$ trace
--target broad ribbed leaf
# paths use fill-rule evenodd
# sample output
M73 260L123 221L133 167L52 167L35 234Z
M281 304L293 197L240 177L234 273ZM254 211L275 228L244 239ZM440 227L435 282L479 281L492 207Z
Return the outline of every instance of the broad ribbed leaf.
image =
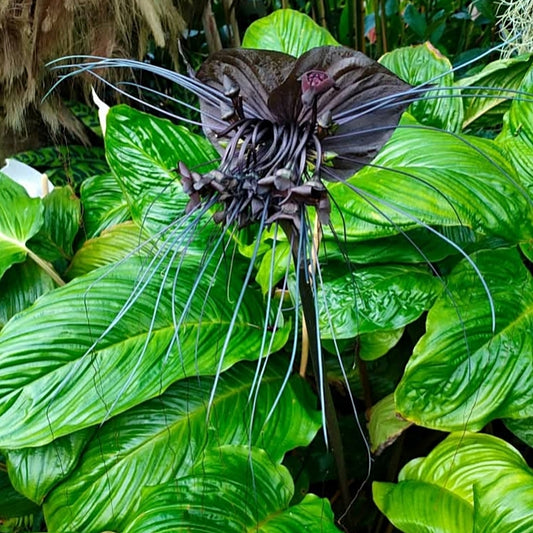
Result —
M84 210L84 228L89 239L98 235L105 229L111 227L116 224L123 222L129 218L129 208L123 192L120 187L116 178L111 174L104 174L87 179L83 183L80 190L81 199Z
M401 328L419 317L423 311L429 308L437 294L442 290L441 282L427 269L412 266L396 265L359 268L352 266L353 272L345 274L346 264L342 267L343 273L335 278L335 271L328 265L327 277L322 285L318 296L321 338L326 339L334 338L339 339L353 338L360 334Z
M8 269L0 281L0 329L15 315L28 307L40 296L54 289L55 284L48 274L31 259L28 259L22 263L15 264Z
M449 436L426 457L413 460L400 471L399 484L374 483L374 498L378 506L397 527L406 532L434 532L448 533L465 532L486 533L499 531L513 533L529 531L533 525L531 513L531 500L533 493L533 472L521 456L510 444L493 436L469 433L457 433ZM405 506L408 499L411 503Z
M65 275L70 279L83 275L99 267L120 261L128 256L129 254L142 251L146 252L150 246L156 245L158 241L155 239L150 239L148 233L142 229L132 221L130 221L115 225L106 230L102 231L101 235L95 238L87 240L75 254Z
M309 444L320 425L320 413L314 410L316 401L301 378L295 377L288 383L270 420L265 421L281 388L286 370L280 361L271 361L262 379L255 411L252 416L252 404L249 400L250 389L257 369L255 364L242 364L236 366L221 377L212 406L209 425L206 420L208 402L213 386L213 378L192 378L173 385L161 396L136 407L106 423L96 434L85 450L80 464L70 478L53 491L44 506L47 525L53 531L68 531L99 532L107 529L119 531L135 516L141 491L146 486L156 485L191 473L193 463L200 460L206 448L228 444L255 445L266 450L272 461L279 462L288 450Z
M533 60L533 56L527 55L522 55L514 58L498 60L490 63L478 73L462 79L456 83L461 89L465 111L463 128L469 125L484 114L510 99L514 98L530 100L530 95L515 94L514 91L519 91L523 79ZM469 86L478 88L469 89Z
M501 149L492 141L427 129L405 119L373 164L383 168L366 167L346 184L336 184L328 187L341 211L333 210L332 219L339 235L344 235L348 242L372 239L400 233L420 225L418 221L441 228L442 232L465 246L478 240L477 246L496 246L506 242L517 243L533 236L532 211L528 200L516 183L517 177Z
M442 293L428 314L426 332L417 345L395 393L397 408L404 417L420 425L446 430L480 429L492 419L504 417L519 419L533 416L533 369L531 365L531 354L533 350L533 282L528 270L524 267L516 250L497 250L477 253L473 258L490 290L496 312L496 333L491 333L491 306L487 295L478 276L465 260L460 263L449 278L446 292Z
M12 264L23 262L27 254L26 242L37 233L43 223L43 207L40 198L30 198L22 186L17 184L6 176L0 173L0 277Z
M138 516L129 524L123 533L154 533L172 530L196 531L204 533L240 533L244 531L268 533L300 533L304 531L339 532L333 523L333 515L328 501L309 494L297 505L288 507L294 491L292 479L286 469L272 461L264 451L243 446L223 446L212 451L198 463L195 473L165 484L146 489L143 494Z
M93 429L89 428L58 438L48 445L32 448L25 448L13 450L5 450L7 468L11 482L18 492L22 494L32 501L40 505L51 488L70 474L78 462L83 448L93 434Z
M191 375L212 374L244 359L258 359L265 325L265 311L256 293L248 291L237 313L235 305L242 287L242 280L238 276L238 264L220 266L215 276L211 267L202 273L202 259L192 255L158 267L146 258L135 257L118 265L96 270L43 297L31 308L13 318L5 327L0 337L0 447L11 448L42 445L58 437L102 421L162 392L173 382ZM279 326L271 349L276 350L285 342L288 332ZM225 344L224 360L219 361ZM271 334L266 334L266 347Z
M394 526L404 533L469 533L473 531L473 513L472 506L454 494L449 492L442 488L422 481L404 481L396 485L391 483L373 482L373 497L376 504Z
M81 208L80 201L75 195L70 185L65 187L57 187L49 194L43 198L44 214L43 224L38 233L28 243L31 249L47 261L70 260L73 254L73 243L81 224Z
M249 26L244 36L242 46L248 48L271 50L282 52L297 57L315 47L338 44L328 31L318 25L308 16L290 9L275 10L270 16L260 18Z
M504 127L496 141L505 151L517 170L521 180L526 186L531 197L531 187L533 183L533 172L531 162L533 158L533 107L530 96L533 91L533 67L530 67L528 71L524 77L519 89L524 92L526 96L519 97L512 103L509 111L504 117Z
M414 89L413 94L413 102L410 111L420 123L431 126L457 132L461 130L463 119L463 105L460 90L453 89L454 79L451 62L428 42L421 45L397 49L382 56L379 61L402 79L415 86L430 82L424 87L425 91Z
M112 170L128 198L133 218L141 225L157 230L161 229L183 214L184 206L188 198L182 190L176 171L179 162L183 162L190 168L205 172L214 167L213 162L218 159L218 154L210 144L203 138L193 134L184 127L175 125L170 121L145 114L124 105L111 108L107 115L105 140L107 159Z

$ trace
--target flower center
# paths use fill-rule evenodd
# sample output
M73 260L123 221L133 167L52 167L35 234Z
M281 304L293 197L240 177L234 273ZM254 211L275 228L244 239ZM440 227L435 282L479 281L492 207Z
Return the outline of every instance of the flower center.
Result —
M222 208L214 214L214 220L225 225L235 223L240 227L245 227L266 217L267 224L282 220L290 220L298 229L305 207L310 206L316 207L321 223L329 223L330 204L327 192L319 177L323 153L321 142L331 126L331 118L327 113L317 118L316 99L319 94L334 86L334 82L325 72L313 70L305 73L301 78L302 104L312 108L311 118L301 124L296 120L281 125L262 118L246 118L239 88L235 83L224 77L224 96L231 99L232 107L222 103L220 111L221 117L229 126L216 134L228 142L218 170L202 175L190 171L181 163L180 168L184 190L190 197L188 211L197 208L206 201L214 199Z

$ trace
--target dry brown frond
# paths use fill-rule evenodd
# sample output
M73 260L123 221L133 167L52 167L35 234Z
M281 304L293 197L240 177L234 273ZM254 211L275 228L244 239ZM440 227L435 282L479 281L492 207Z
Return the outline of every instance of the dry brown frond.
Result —
M44 120L53 128L64 127L76 133L75 123L56 98L42 104L40 100L53 83L54 75L44 67L48 61L71 54L80 54L142 58L146 52L148 40L152 38L157 46L166 46L175 62L178 57L178 41L193 13L200 14L202 2L189 0L0 0L0 96L1 130L23 131L25 118L28 112L39 112ZM82 86L88 80L76 79L71 82L70 90L86 93L87 89Z

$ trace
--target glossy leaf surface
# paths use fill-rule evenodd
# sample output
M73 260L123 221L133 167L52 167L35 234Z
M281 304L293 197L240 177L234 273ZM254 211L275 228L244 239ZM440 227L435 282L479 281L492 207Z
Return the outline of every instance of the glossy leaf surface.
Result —
M139 516L125 529L123 533L163 532L173 528L206 533L223 531L228 533L245 531L299 533L306 530L330 533L339 531L333 524L333 516L328 502L310 494L298 505L288 506L295 488L287 470L273 462L264 451L246 447L224 446L214 450L198 463L195 473L166 484L147 489L143 495Z
M40 198L30 198L23 187L19 185L0 172L0 277L13 264L22 262L26 258L27 252L26 242L37 233L43 223L43 208Z
M492 419L504 417L519 419L533 416L533 369L531 364L533 317L533 281L516 250L503 250L478 253L473 258L489 288L496 312L496 327L494 335L491 330L491 304L478 276L466 261L462 261L454 270L448 280L447 291L440 296L428 314L426 332L417 344L395 395L398 410L405 418L423 426L445 430L480 429Z
M129 218L129 208L126 200L116 178L111 174L102 174L104 175L95 176L84 181L80 189L81 200L84 208L84 224L88 239L98 235L105 229L119 223L123 222Z
M450 237L464 247L479 240L481 245L493 247L508 242L516 243L529 238L533 235L532 213L528 198L517 184L517 177L505 154L494 142L467 136L459 136L423 127L408 120L403 122L371 166L359 171L349 184L336 184L328 187L340 209L332 211L332 220L340 235L345 235L348 242L377 238L396 234L419 227L421 222L439 227L444 236L450 232ZM421 135L424 140L424 149L420 150ZM458 159L462 165L455 164Z
M200 461L209 448L226 444L237 444L258 446L266 450L272 461L279 462L288 450L309 444L320 425L320 413L314 409L315 399L303 381L295 377L288 383L269 421L267 417L281 388L286 370L282 361L270 361L262 380L254 413L249 397L256 368L255 364L238 364L221 377L211 409L210 422L206 421L208 402L213 386L213 378L192 378L173 385L161 396L136 407L108 422L99 430L84 451L80 464L69 478L52 492L44 507L47 523L54 531L75 530L87 532L98 532L106 529L121 530L135 515L143 487L155 485L190 474L194 462Z
M520 99L530 100L528 93L518 94L513 91L520 91L523 79L533 60L532 56L522 55L514 58L493 61L478 73L461 79L456 84L461 87L465 109L463 128L469 125L484 114L513 98L517 98L517 104ZM469 86L475 88L469 90Z
M10 267L6 272L0 281L0 327L2 327L15 315L31 305L40 296L54 289L55 285L52 279L34 262L30 259L26 259L23 263L18 263Z
M68 261L72 257L74 240L80 227L81 219L81 203L70 186L65 187L57 187L50 193L45 196L42 201L44 209L43 214L43 224L39 231L29 242L29 246L40 256L48 261L55 261L59 260Z
M533 525L530 509L531 498L533 493L533 473L519 453L510 444L493 436L469 433L456 433L449 436L426 457L413 460L402 469L398 484L374 483L374 499L378 506L396 526L406 533L438 532L453 533L457 531L479 533L493 531L512 532L529 531ZM412 503L406 506L408 500Z
M0 391L3 399L0 408L0 446L8 448L43 445L60 436L102 421L164 391L172 382L190 375L213 374L243 359L259 358L264 325L264 308L252 291L247 293L238 312L230 305L220 304L228 298L233 302L241 288L241 282L235 277L236 267L232 266L233 277L220 268L216 275L206 269L198 281L201 258L187 257L173 265L159 266L145 258L133 258L119 265L96 270L43 297L33 307L15 317L0 334ZM287 331L280 330L271 349L277 350L286 341ZM225 343L224 360L219 361Z
M423 311L429 308L436 296L442 289L441 282L427 269L415 267L395 265L359 268L354 266L352 272L345 275L346 268L344 264L341 273L329 267L324 282L318 295L321 337L325 339L340 339L353 338L360 334L401 328L419 317ZM342 275L335 278L335 273Z
M425 85L422 90L415 88L413 92L413 103L410 108L410 112L422 124L456 132L460 131L463 123L463 105L459 90L453 89L454 78L450 61L428 42L421 45L401 48L388 53L380 58L381 63L404 80L415 86Z
M110 167L126 194L133 218L142 227L148 226L153 231L158 231L182 215L188 197L183 192L176 171L179 162L183 162L190 168L206 173L218 158L216 151L205 139L191 133L184 126L176 126L170 121L139 112L127 106L122 105L111 108L107 116L106 141L106 153Z
M271 50L282 52L297 57L311 49L319 46L334 45L338 44L328 31L317 25L310 17L290 9L276 10L270 15L254 22L248 28L244 36L242 46L248 48Z
M83 448L91 437L93 430L89 428L63 436L49 444L39 447L25 448L5 451L7 462L7 469L11 481L16 490L32 501L40 505L52 487L68 476L75 467L79 460Z

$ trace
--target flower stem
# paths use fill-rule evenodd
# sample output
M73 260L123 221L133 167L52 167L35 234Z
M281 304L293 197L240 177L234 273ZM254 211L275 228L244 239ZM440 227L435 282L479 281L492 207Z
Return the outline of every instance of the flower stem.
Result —
M307 331L310 357L318 391L323 391L324 397L323 409L325 414L326 430L331 444L331 448L336 464L340 490L344 506L348 510L351 501L341 433L333 400L327 379L327 373L320 371L319 331L317 329L317 318L314 291L309 281L310 279L307 262L299 253L299 240L298 231L292 223L280 223L292 245L292 253L296 268L299 269L299 294Z

